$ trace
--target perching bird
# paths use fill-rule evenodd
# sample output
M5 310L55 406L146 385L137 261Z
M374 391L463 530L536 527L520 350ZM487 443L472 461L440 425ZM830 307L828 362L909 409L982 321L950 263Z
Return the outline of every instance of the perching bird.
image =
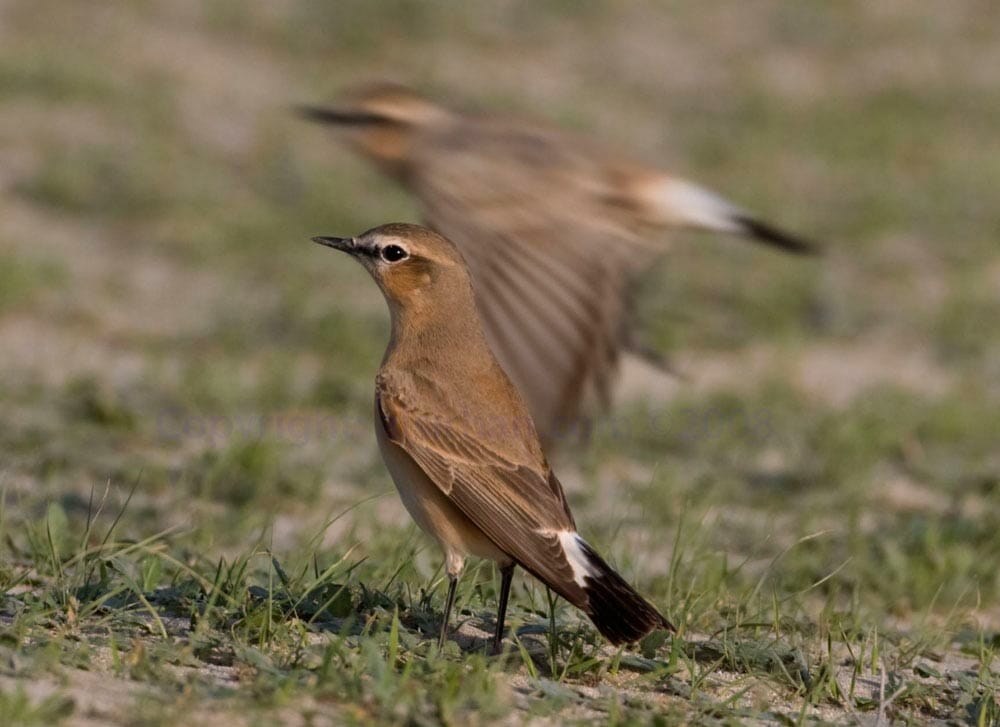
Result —
M518 564L586 614L609 641L618 644L634 642L655 629L674 629L669 622L610 567L578 534L561 486L547 463L528 409L492 353L477 314L469 275L461 254L452 243L427 228L406 224L391 224L372 229L356 238L315 237L316 242L349 253L366 268L381 288L391 313L391 337L376 379L375 424L379 449L408 511L421 528L438 541L444 551L449 584L440 641L445 640L458 577L468 554L495 560L501 572L501 589L493 648L499 651L512 575Z
M622 348L645 352L632 334L630 299L636 276L649 267L660 248L652 234L659 228L690 228L739 234L796 254L814 250L808 243L758 220L710 191L645 165L618 157L585 140L548 127L497 118L456 113L398 85L378 84L359 88L337 108L306 107L300 110L309 118L337 126L355 148L418 196L426 224L458 245L469 266L487 336L499 361L524 396L545 443L549 445L608 403Z

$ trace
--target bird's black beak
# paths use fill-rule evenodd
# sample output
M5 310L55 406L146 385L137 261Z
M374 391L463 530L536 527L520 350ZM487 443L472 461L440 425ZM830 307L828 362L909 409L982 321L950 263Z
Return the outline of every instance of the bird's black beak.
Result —
M306 105L301 105L296 108L299 115L310 120L326 124L341 126L372 126L393 123L393 120L381 115L365 111L346 108L322 107Z
M346 252L353 255L357 253L359 249L354 238L342 238L334 237L316 236L311 239L317 243L334 249Z

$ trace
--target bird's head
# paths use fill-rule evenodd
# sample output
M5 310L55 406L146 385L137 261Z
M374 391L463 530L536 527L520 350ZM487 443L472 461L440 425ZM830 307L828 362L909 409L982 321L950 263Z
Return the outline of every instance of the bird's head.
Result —
M427 228L415 224L393 223L374 228L354 238L314 237L315 242L347 253L360 262L376 281L383 293L395 318L401 313L411 317L447 311L449 306L470 307L474 305L468 275L463 258L457 249L450 241ZM451 310L452 315L461 315L463 311Z
M349 142L361 153L370 158L392 176L401 177L407 174L413 136L423 129L446 122L452 117L449 111L402 85L382 82L360 86L348 91L337 105L331 107L303 106L299 110L307 118L337 127Z

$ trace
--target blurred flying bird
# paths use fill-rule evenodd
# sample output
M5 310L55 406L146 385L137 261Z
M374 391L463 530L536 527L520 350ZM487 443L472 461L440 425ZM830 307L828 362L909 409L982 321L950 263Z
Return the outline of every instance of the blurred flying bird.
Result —
M401 86L385 83L365 86L348 95L340 107L302 107L307 118L334 125L357 150L418 196L425 224L456 243L468 264L487 336L500 363L522 393L547 446L608 403L622 349L649 356L635 335L630 305L637 277L652 264L655 254L665 249L653 236L657 229L688 228L741 235L790 253L813 253L812 244L759 220L710 191L656 169L612 154L586 139L537 124L453 112Z
M500 649L513 569L518 564L586 614L605 637L614 644L633 643L655 629L674 629L669 622L625 581L580 537L560 484L546 460L527 407L491 351L483 331L466 265L454 245L429 229L409 224L390 224L373 229L356 238L315 237L315 242L346 252L360 262L378 283L391 311L391 337L376 379L375 429L382 456L410 515L444 550L449 586L439 643L444 643L457 582L468 554L496 561L502 575L493 649Z

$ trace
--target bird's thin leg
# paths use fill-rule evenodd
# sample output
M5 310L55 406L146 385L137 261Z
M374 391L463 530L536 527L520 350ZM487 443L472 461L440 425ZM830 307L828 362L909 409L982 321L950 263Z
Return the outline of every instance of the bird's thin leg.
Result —
M492 647L493 653L500 653L501 647L504 631L506 613L510 592L511 583L515 568L513 563L500 569L501 577L501 586L500 590L495 632Z
M443 647L447 637L450 618L450 613L453 607L458 579L458 575L449 575L449 587L445 605L444 614L438 645L439 650Z

